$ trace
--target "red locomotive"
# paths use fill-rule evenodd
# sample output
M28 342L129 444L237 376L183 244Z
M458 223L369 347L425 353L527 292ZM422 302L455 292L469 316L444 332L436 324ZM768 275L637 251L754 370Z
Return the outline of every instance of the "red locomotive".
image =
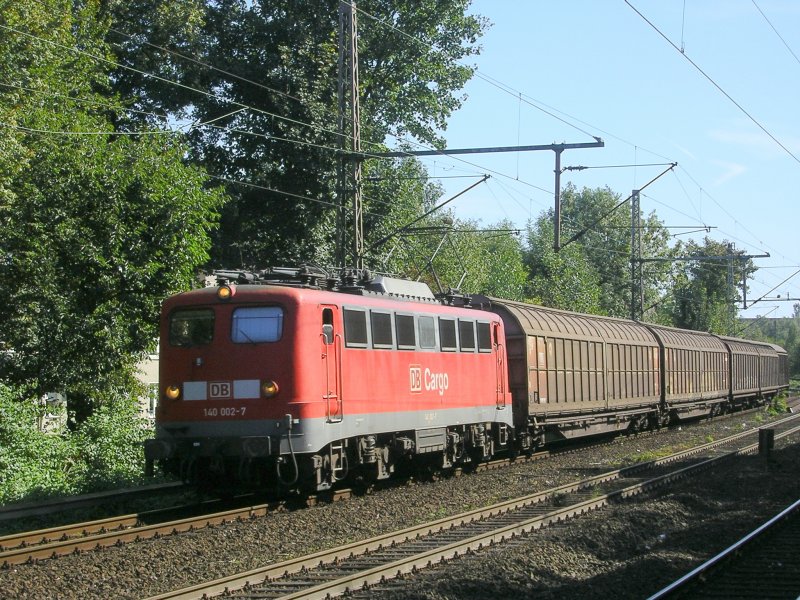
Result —
M149 472L156 461L188 481L325 490L350 476L373 480L388 478L398 465L412 463L445 468L486 460L501 452L527 451L553 440L614 431L657 427L677 419L708 415L767 401L789 385L786 354L782 348L763 343L564 311L479 296L434 296L425 284L365 274L335 280L319 270L217 271L219 285L177 295L164 301L161 324L160 400L156 415L156 437L144 445Z
M177 295L164 302L161 329L160 384L163 393L156 413L157 437L146 444L147 462L163 461L168 469L190 480L202 480L212 475L239 480L270 481L322 490L353 473L377 480L388 477L404 456L446 467L486 458L510 444L512 424L511 400L507 384L503 324L497 314L440 303L424 284L381 277L341 285L321 275L305 271L271 274L267 280L249 284L244 273L222 273L222 285Z

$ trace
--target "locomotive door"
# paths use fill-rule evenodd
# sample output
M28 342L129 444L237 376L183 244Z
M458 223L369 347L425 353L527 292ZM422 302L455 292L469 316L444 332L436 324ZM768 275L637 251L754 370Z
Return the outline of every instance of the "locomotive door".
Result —
M504 408L506 404L506 389L505 366L505 348L500 342L500 328L498 323L492 323L492 338L494 343L495 357L496 362L495 366L496 374L496 404L497 408Z
M342 338L336 327L338 307L334 306L322 306L322 331L320 335L322 346L323 385L323 399L326 404L326 417L328 422L340 422L343 417L343 410L341 392L342 373L341 368L341 360Z

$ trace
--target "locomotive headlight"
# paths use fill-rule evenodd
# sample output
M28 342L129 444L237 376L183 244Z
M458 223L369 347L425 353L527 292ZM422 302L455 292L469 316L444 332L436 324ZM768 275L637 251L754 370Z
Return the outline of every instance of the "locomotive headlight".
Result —
M229 300L235 293L235 288L231 285L225 285L219 286L217 293L218 299L224 301Z
M170 385L165 388L165 396L171 400L175 400L179 398L181 392L179 386L174 385Z
M265 398L272 398L278 394L279 390L277 383L271 380L269 380L262 383L261 389L263 394Z

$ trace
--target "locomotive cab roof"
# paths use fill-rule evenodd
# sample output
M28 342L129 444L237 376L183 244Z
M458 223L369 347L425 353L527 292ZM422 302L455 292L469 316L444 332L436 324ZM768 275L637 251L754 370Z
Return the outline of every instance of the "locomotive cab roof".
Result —
M374 274L368 270L345 269L336 275L317 267L305 266L298 268L275 267L258 271L234 270L215 270L206 280L207 286L244 285L271 285L323 290L358 295L378 295L420 302L469 305L469 297L460 295L457 291L449 290L446 294L435 295L426 283L393 277L381 274Z

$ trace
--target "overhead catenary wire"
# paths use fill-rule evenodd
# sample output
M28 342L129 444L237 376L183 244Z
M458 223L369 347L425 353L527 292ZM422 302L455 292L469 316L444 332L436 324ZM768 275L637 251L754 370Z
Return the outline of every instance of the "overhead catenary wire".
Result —
M225 182L234 185L239 185L269 192L306 202L314 203L337 208L341 208L341 205L334 202L306 196L255 183L238 180L219 175L208 174L209 178ZM364 211L364 215L372 216L378 218L384 218L386 215L381 214L368 211ZM390 206L394 205L389 202L374 199L370 199L370 202L376 202Z
M21 91L39 94L45 94L50 98L57 98L77 103L88 104L97 107L104 107L119 111L129 112L151 116L166 120L168 119L168 115L135 109L126 106L109 104L95 99L77 97L60 94L49 89L38 89L11 83L0 81L0 86Z
M109 31L126 38L180 58L220 73L224 75L250 84L265 90L296 101L302 103L302 99L288 93L255 81L232 72L215 66L180 52L151 42L147 40L138 39L133 35L113 27L107 27ZM50 9L50 5L42 0L32 0L43 6ZM118 48L122 44L114 43Z
M543 188L537 188L544 192L552 193ZM240 130L236 132L239 133L243 133L244 135L245 131ZM290 142L294 142L296 140L285 140ZM511 180L515 179L508 176L507 176L510 180ZM248 134L252 134L254 132L247 132ZM265 135L263 134L257 134L257 133L254 135ZM227 129L225 128L219 128L222 129ZM311 126L311 125L306 124L306 125ZM611 136L614 137L616 136Z
M262 114L340 137L344 136L340 132L286 117L233 100L168 79L109 59L92 54L75 47L71 47L22 31L0 24L1 28L84 55L90 58L110 64L168 84L192 91L205 96ZM306 145L310 145L340 153L343 151L339 148L330 147L299 140L292 140L285 138L280 138L284 141ZM522 184L547 193L551 192L533 184L521 181ZM514 180L512 176L496 171L489 170L495 175ZM459 159L459 161L480 169L481 167L467 160ZM361 152L366 157L375 156L368 152ZM86 132L86 135L100 135L96 132ZM366 142L374 146L383 146L372 142ZM239 129L238 133L251 133ZM431 147L418 144L423 147L429 148Z
M756 2L755 0L751 0L753 4L764 19L792 56L797 63L800 64L800 60L781 34L779 33L777 29L761 8Z
M476 77L483 80L510 95L543 112L582 133L588 136L596 139L596 136L568 121L526 100L521 92L517 91L496 79L482 73L478 70L474 70ZM404 31L393 24L364 10L360 7L356 7L357 11L372 20L427 48L436 49L432 44Z
M98 56L75 47L71 47L33 34L0 24L0 28L42 42L86 56L91 59L136 72L146 77L150 77L167 84L173 85L238 106L239 109L228 114L205 122L193 123L191 127L210 126L224 131L264 137L273 140L300 144L341 153L341 149L265 134L214 125L213 121L243 110L249 110L330 133L338 133L326 129L240 103L151 73ZM94 131L46 130L5 123L0 123L0 125L31 133L74 136L108 136L121 135L130 136L153 135L177 135L186 133L180 128L176 130L168 129L163 130L131 131L108 130ZM209 175L209 176L232 184L245 185L303 200L337 207L340 206L323 200L310 198L255 184ZM392 203L375 199L370 199L373 201L388 205ZM371 216L382 216L375 213L366 212ZM147 112L160 118L164 116Z
M739 109L742 113L779 146L792 158L800 164L800 159L781 142L754 117L738 102L729 94L709 75L670 39L653 23L648 19L637 9L633 5L629 0L624 0L627 5L635 12L652 28L679 53L701 74L719 91Z
M261 109L203 90L127 65L91 53L74 46L68 46L0 23L0 29L15 33L33 39L82 55L97 61L134 72L146 77L171 85L197 93L204 96L267 116L336 136L343 136L337 131L308 123ZM341 152L340 148L322 146L335 152ZM296 143L307 144L309 143L298 140L288 140ZM88 135L97 134L96 132L87 132ZM369 152L362 152L369 157Z
M725 214L739 227L740 227L752 237L754 241L764 248L773 251L774 254L779 255L783 255L783 254L762 241L759 236L754 233L750 230L733 215L713 196L702 186L697 181L685 168L680 167L683 172L687 175L698 188L701 194L705 195L707 197ZM800 262L793 259L789 259L795 262ZM748 244L746 241L742 243Z

